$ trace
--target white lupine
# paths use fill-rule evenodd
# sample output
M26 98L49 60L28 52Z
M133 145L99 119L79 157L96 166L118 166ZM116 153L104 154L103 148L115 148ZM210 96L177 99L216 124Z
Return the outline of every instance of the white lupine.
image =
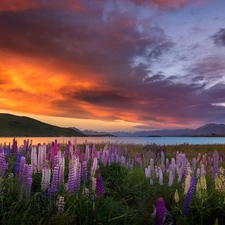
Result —
M62 184L64 184L64 180L65 166L65 159L64 155L61 155L59 165L60 165L60 169L59 182Z
M51 174L51 170L49 166L44 166L42 169L42 174L41 189L42 191L46 191L50 185Z
M46 145L38 145L38 151L37 149L38 154L37 163L37 171L40 172L41 172L44 162L45 164L46 156Z
M98 164L97 159L95 156L93 159L91 170L91 177L93 177L94 176L97 169Z
M31 163L33 170L34 173L38 172L37 171L37 161L38 163L37 156L37 151L36 146L32 146L31 153Z

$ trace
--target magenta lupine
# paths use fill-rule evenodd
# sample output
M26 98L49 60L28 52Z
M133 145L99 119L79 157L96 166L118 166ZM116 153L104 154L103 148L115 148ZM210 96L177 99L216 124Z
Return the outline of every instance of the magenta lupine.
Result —
M190 207L194 193L195 193L196 185L196 179L193 177L191 177L191 179L190 186L186 195L185 198L182 209L182 212L183 216L187 216L189 214L190 208Z
M101 175L99 174L98 173L96 180L96 193L97 197L98 197L102 198L104 195L104 188L103 179Z
M153 212L154 220L154 225L163 225L165 217L166 211L165 203L163 198L158 198L156 201L156 206L154 214Z

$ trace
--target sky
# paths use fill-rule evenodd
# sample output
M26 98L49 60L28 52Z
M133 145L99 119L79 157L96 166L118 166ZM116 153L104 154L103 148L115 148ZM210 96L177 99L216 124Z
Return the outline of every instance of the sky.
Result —
M86 129L100 131L129 131L184 128L196 128L208 123L225 123L225 0L88 0L0 0L0 113L10 113L15 115L28 116L55 125L63 127L75 127L81 130Z

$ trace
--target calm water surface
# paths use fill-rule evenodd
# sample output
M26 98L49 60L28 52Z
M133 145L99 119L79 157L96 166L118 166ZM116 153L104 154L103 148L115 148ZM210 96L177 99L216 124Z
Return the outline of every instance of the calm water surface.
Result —
M78 144L82 144L86 142L91 143L113 143L134 144L140 144L144 145L148 144L152 144L154 143L158 145L177 145L187 143L191 145L192 144L225 144L225 138L223 137L56 137L18 137L20 138L16 138L18 145L22 145L24 140L26 139L32 140L32 143L36 145L36 144L40 143L41 144L47 144L52 142L56 139L57 139L59 143L66 143L70 140L73 144L75 140L76 140ZM1 137L0 140L0 144L4 144L5 143L7 144L12 143L13 139L12 137Z

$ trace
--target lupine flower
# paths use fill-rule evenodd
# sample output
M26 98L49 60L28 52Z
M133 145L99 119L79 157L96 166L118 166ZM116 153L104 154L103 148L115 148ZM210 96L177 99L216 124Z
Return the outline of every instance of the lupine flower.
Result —
M5 160L5 156L7 156L3 153L1 153L0 156L0 175L2 178L5 174L5 170L6 171L8 167L8 164Z
M198 179L196 186L196 194L197 198L201 199L202 198L201 187L200 180Z
M35 172L36 174L37 168L37 151L36 146L32 146L31 153L31 162L34 174Z
M49 194L51 195L57 193L59 188L59 169L60 169L59 165L57 165L54 167L52 181L51 185L49 189ZM56 155L55 157L57 157Z
M201 189L206 190L207 188L206 180L205 175L206 174L202 174L200 179Z
M92 191L95 191L96 189L96 178L92 177Z
M75 181L75 190L76 194L80 189L81 179L81 164L79 161L76 165L75 172L76 170Z
M87 165L87 161L83 161L82 163L81 172L81 179L83 182L87 182L88 180Z
M186 195L190 187L191 178L190 174L188 174L185 179L184 188L184 194Z
M74 166L72 161L70 161L69 166L68 182L68 184L67 189L69 193L74 193L75 191L75 173Z
M96 180L96 193L97 197L103 197L104 195L104 188L103 179L101 175L99 174L98 173Z
M22 151L20 151L16 154L16 158L15 169L15 173L18 174L19 170L20 161L22 156Z
M183 216L187 216L190 210L190 207L192 200L196 187L196 179L193 177L191 177L190 187L189 188L187 193L183 204L182 211Z
M212 179L215 180L216 173L218 172L219 168L219 155L217 151L215 149L213 156L214 156L213 161L212 175Z
M163 173L161 168L159 166L158 170L159 178L159 184L162 185L163 185Z
M84 187L82 191L83 198L84 197L88 197L89 195L89 189L85 187Z
M164 219L165 221L165 216L166 210L165 203L163 198L158 198L156 201L156 206L155 210L152 215L154 218L154 225L163 225Z
M62 196L60 196L58 202L58 212L61 216L64 212L64 205L65 207L64 197Z
M179 197L178 190L177 188L174 195L174 199L177 204L179 201Z
M42 170L42 174L41 189L43 191L45 191L49 188L50 184L51 175L51 171L50 167L46 165L47 166L43 166Z
M173 185L174 177L173 171L171 169L169 172L169 180L168 185L171 186Z

